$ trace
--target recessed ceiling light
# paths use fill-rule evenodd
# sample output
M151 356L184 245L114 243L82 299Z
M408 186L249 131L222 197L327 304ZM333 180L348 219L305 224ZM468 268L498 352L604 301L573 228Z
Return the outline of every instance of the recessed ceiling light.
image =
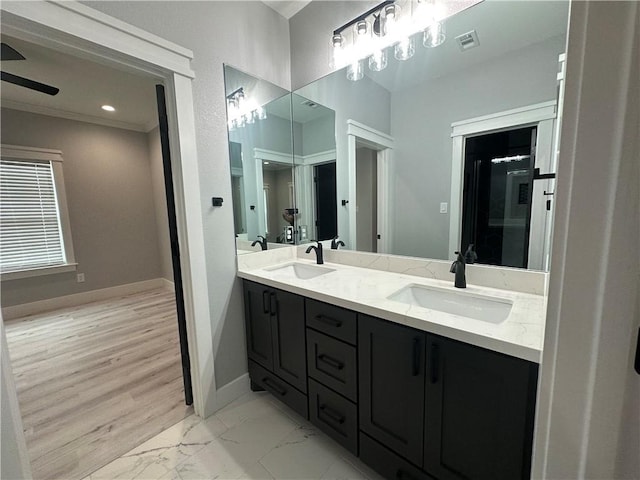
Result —
M268 161L264 161L263 164L265 165L269 165L270 162Z
M115 108L113 106L109 105L102 105L102 107L101 108L106 111L113 112L115 111Z

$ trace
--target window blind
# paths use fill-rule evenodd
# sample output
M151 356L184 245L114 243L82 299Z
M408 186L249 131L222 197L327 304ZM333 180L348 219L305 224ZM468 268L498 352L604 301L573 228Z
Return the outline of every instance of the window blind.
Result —
M51 162L12 160L0 159L0 270L3 273L59 265L66 263L52 166Z

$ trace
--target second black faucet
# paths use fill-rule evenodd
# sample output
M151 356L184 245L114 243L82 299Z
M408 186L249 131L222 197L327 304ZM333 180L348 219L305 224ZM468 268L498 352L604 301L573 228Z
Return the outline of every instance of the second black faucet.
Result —
M306 253L309 254L313 249L314 251L315 249L317 265L318 263L320 265L324 263L323 258L323 249L322 245L320 241L317 241L317 246L312 245L307 248ZM316 240L311 240L314 241Z

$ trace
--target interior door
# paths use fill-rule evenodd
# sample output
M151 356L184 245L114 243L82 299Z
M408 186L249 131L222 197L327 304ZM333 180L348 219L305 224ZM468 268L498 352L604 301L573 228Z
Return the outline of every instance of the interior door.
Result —
M528 266L529 243L537 127L525 127L466 138L465 145L462 237L460 248L463 252L470 244L474 244L478 259L478 263L525 268Z
M314 177L316 205L316 240L324 240L331 239L337 236L337 219L336 174L336 162L327 163L314 166Z
M188 345L182 276L180 261L180 254L173 183L166 106L164 87L156 84L156 93L163 164L165 189L171 249L174 284L176 300L177 315L184 389L185 393L185 403L189 405L193 404L193 398L190 365L189 349Z

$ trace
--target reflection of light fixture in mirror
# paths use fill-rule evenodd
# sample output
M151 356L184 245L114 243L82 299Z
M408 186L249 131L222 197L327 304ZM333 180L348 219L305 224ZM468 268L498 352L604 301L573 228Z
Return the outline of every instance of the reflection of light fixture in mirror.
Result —
M402 61L410 59L414 55L415 51L415 42L413 38L408 37L401 40L395 45L394 50L394 54L395 58Z
M424 30L423 45L428 48L436 47L444 43L446 37L444 23L435 21Z
M347 66L349 78L356 79L361 78L357 62L368 58L368 65L372 71L384 70L386 49L393 46L395 57L400 60L406 60L412 57L415 52L415 40L413 35L423 32L422 44L426 47L437 47L445 41L444 19L483 0L458 0L454 2L443 0L386 0L333 31L330 66L336 70ZM401 11L400 2L403 6Z
M384 70L387 66L387 50L376 50L369 58L369 63L368 63L370 70L375 71L380 71Z
M268 161L263 161L263 165L268 165L271 163Z
M364 74L363 62L361 60L357 60L347 66L347 78L352 81L357 81L363 78Z
M267 118L266 110L262 106L258 106L256 101L245 96L243 86L227 95L227 105L228 127L230 132L237 128L241 128L249 124L253 124L257 120L262 120Z

